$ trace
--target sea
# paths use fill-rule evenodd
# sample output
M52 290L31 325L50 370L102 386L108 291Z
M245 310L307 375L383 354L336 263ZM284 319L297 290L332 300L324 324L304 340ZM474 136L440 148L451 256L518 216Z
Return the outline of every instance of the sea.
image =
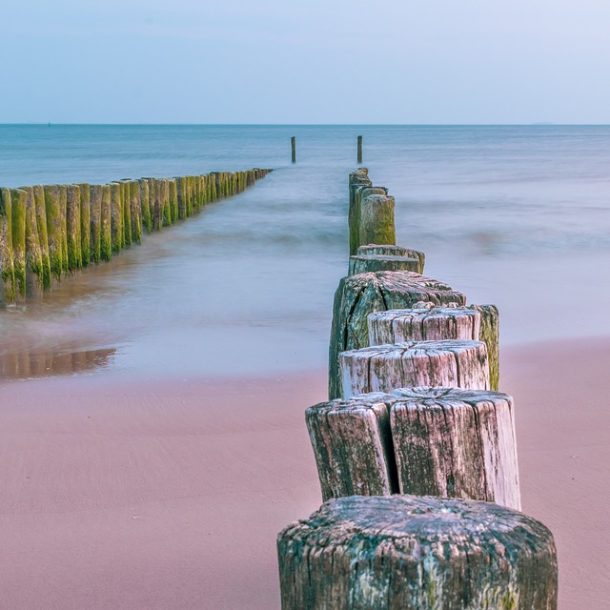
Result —
M364 161L374 185L386 186L395 198L398 243L427 253L426 274L464 292L471 303L496 303L501 311L501 345L557 341L609 335L610 321L610 126L363 126L45 125L0 125L0 186L85 182L96 183L143 176L170 176L265 167L274 171L242 194L210 205L193 218L150 236L106 263L69 276L38 301L0 308L0 377L3 381L51 375L103 375L146 379L277 375L326 368L333 294L348 265L347 228L347 174L356 167L356 137L363 135ZM290 137L297 138L297 163L290 163Z

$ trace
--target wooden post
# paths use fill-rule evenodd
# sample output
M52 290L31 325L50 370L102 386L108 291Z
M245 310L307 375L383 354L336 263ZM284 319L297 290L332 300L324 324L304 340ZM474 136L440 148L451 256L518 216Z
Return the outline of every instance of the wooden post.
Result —
M339 398L341 391L341 383L339 369L339 352L368 346L368 325L367 318L370 313L390 309L400 309L409 308L419 301L428 301L437 304L457 303L461 305L465 304L465 296L442 282L409 271L366 273L345 277L340 281L334 300L329 356L329 398Z
M323 499L353 495L387 495L394 493L456 497L493 502L520 510L520 496L512 398L506 394L477 390L431 387L396 389L390 393L368 393L346 400L335 400L310 407L306 412L306 420L317 466Z
M62 240L61 190L59 186L55 185L44 186L45 202L49 248L50 265L52 274L59 280L64 270Z
M66 217L67 223L67 241L68 265L70 270L80 269L82 265L81 236L81 224L80 211L81 207L80 194L80 188L76 185L67 185L67 213Z
M16 296L24 297L26 293L26 200L27 194L25 190L21 189L11 189L12 225L13 264L16 286Z
M395 201L392 196L377 194L362 194L360 204L359 235L358 246L368 244L389 244L391 245L396 243L396 235L394 215Z
M146 233L150 233L152 230L152 220L150 202L150 192L149 179L145 178L139 179L140 197L141 207L142 225L143 229Z
M557 610L557 556L552 534L543 524L519 512L493 504L468 500L410 496L351 496L329 501L307 519L289 525L278 536L277 544L279 564L282 610L375 610L422 609L478 610L486 608L497 610Z
M292 163L296 163L296 137L292 135L291 140L291 155Z
M101 260L108 261L111 259L113 252L118 252L122 247L122 216L120 206L120 185L115 184L107 184L102 186L101 209L101 226L100 249Z
M383 256L379 255L373 256L366 256L352 255L349 260L349 269L348 274L351 275L368 272L389 271L410 271L420 273L420 262L418 258L411 258L400 256Z
M393 400L390 395L372 394L347 400L335 400L310 407L306 412L306 422L316 461L323 499L353 495L386 495L399 492L391 438L389 408Z
M79 184L80 194L81 242L81 253L83 266L87 266L91 261L91 246L90 242L91 238L91 212L90 189L90 185L85 183Z
M362 150L363 137L360 134L357 138L357 164L361 164L363 159Z
M360 245L362 245L361 236L362 212L362 198L374 194L382 196L387 196L387 189L384 187L374 187L369 184L359 184L355 183L350 188L350 205L348 217L350 255L355 255Z
M390 407L391 431L400 493L465 498L494 502L517 510L521 509L518 469L512 398L508 395L492 392L431 387L404 389L392 392L399 399Z
M357 248L355 256L362 257L393 256L398 256L412 259L414 258L419 260L419 266L418 273L423 274L425 263L425 253L416 250L395 245L388 245L369 244L365 245L362 245Z
M369 317L369 345L391 344L412 340L467 339L484 341L487 347L490 371L490 388L497 391L499 384L499 316L497 307L493 305L472 305L468 307L455 307L447 308L435 307L430 303L418 303L411 309L373 313Z
M44 288L43 280L44 270L42 256L42 250L40 246L36 209L36 205L33 188L31 187L22 187L25 192L25 234L26 238L25 242L26 262L26 290L27 296L34 297L40 297Z
M489 366L485 343L478 341L446 340L448 341L435 341L408 342L392 345L383 345L342 352L339 356L342 386L341 393L343 398L370 392L389 392L397 388L425 386L454 387L469 389L489 390Z
M12 202L10 189L2 188L0 190L0 276L2 281L0 298L5 303L11 303L15 300L16 294L16 281L14 271L14 256L12 242Z
M33 187L34 200L38 233L38 238L41 254L41 262L42 266L41 277L42 289L48 289L51 282L51 274L49 248L46 209L44 187L39 185Z
M90 260L97 264L102 260L101 255L102 216L102 199L103 187L100 185L91 185L89 189L90 207L90 247L91 249Z

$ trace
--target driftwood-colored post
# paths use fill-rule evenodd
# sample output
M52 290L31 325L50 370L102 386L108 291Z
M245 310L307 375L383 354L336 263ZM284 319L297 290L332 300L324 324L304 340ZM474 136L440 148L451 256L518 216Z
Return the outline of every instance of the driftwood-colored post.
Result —
M292 135L291 140L291 157L292 163L296 163L296 137Z
M150 194L149 179L143 178L139 180L141 210L142 224L143 230L149 233L152 231L152 220L150 204Z
M90 210L90 260L97 264L102 260L101 255L102 214L102 185L91 185L89 188Z
M412 309L377 312L369 316L369 345L391 344L414 340L461 339L483 340L487 347L490 372L490 388L497 391L499 383L499 317L497 307L493 305L472 305L468 307L453 307L449 308L435 307L430 303L417 303Z
M140 199L140 185L138 180L132 180L127 182L127 186L129 195L129 200L131 223L131 241L136 244L140 244L142 240L142 209Z
M357 164L361 164L363 160L362 150L363 138L360 134L358 137L357 135Z
M130 191L129 180L123 179L120 183L121 203L123 214L123 242L125 247L129 247L132 242L132 233L131 212Z
M393 493L455 497L493 502L520 510L520 494L512 398L506 394L477 390L435 387L401 388L390 393L365 394L346 400L335 400L310 407L306 412L306 420L317 466L323 499L353 495L387 495Z
M552 534L543 524L521 513L495 504L466 500L408 496L353 496L328 501L307 519L289 525L279 534L277 543L280 577L282 610L442 610L557 610L557 556Z
M412 258L401 256L384 256L380 255L372 256L368 256L352 255L349 260L349 275L353 275L361 273L384 271L410 271L420 273L421 266L418 258Z
M419 260L420 269L416 272L423 274L425 263L425 253L416 250L395 245L388 245L368 244L357 247L356 256L361 257L379 257L390 256L410 258L410 259L415 258Z
M425 341L376 346L343 352L339 355L342 385L341 394L343 398L370 392L389 392L397 388L425 386L453 387L471 389L489 390L489 367L485 343L478 341L450 340L446 341Z
M391 309L403 309L412 307L417 302L428 301L438 305L452 303L465 304L465 296L446 284L415 273L404 271L365 273L342 278L335 294L329 354L329 398L338 398L341 394L341 382L339 370L339 353L348 350L363 348L369 346L368 333L368 315L373 312Z
M10 189L2 188L0 191L0 274L2 281L2 293L0 295L5 303L10 303L14 301L16 297L16 282L14 270L14 256L12 242L12 201Z

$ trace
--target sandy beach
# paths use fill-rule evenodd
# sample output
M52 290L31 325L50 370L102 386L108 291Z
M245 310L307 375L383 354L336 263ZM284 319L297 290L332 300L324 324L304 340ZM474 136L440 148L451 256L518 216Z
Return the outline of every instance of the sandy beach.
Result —
M1 589L0 609L42 609L271 609L279 607L275 544L276 533L290 521L306 516L321 503L312 454L303 421L305 407L325 398L325 372L269 378L129 382L88 375L8 382L0 386L3 408L0 418L1 455L0 482ZM524 511L544 521L554 531L560 555L560 609L603 608L610 593L610 580L605 566L610 540L606 513L610 492L607 470L610 447L610 414L602 386L610 350L610 341L598 339L513 347L503 350L502 388L515 396Z

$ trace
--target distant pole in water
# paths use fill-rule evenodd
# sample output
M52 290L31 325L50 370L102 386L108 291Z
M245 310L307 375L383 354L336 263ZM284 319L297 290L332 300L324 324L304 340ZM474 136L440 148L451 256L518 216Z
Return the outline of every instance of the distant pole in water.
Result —
M292 163L296 163L296 137L292 136L291 139L291 147L292 159Z
M363 138L360 134L357 138L357 163L360 164L362 163L362 142Z

